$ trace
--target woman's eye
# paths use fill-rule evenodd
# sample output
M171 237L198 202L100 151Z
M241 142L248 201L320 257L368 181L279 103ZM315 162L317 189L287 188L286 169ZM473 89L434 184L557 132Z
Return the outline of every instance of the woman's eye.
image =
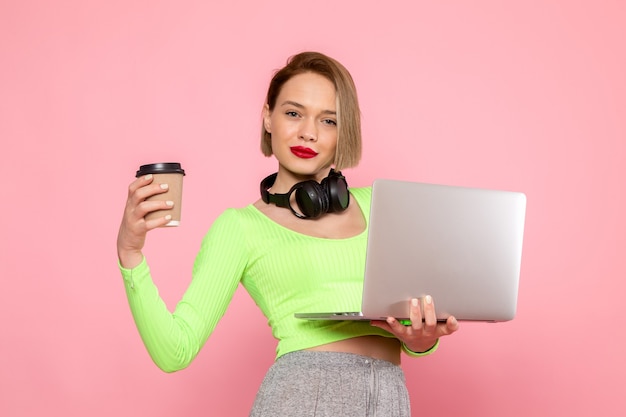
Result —
M330 119L326 119L322 122L324 123L332 126L336 126L337 124L338 123L334 120Z
M298 113L294 111L289 111L285 113L287 114L286 115L290 117L298 117Z

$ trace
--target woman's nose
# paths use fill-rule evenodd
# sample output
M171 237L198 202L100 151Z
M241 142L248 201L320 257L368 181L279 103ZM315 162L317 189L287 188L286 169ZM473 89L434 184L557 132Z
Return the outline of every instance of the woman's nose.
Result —
M317 132L315 128L315 122L313 121L303 121L302 127L301 128L299 137L304 140L309 141L313 141L317 140Z

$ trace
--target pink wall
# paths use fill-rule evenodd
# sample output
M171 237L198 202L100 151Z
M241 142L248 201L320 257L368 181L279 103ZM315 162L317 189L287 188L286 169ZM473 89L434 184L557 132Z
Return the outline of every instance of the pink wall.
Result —
M3 320L0 342L0 416L244 416L273 355L274 344L264 321L245 292L241 292L192 367L175 374L163 374L152 364L132 324L116 262L115 239L128 185L139 163L179 159L187 170L182 228L154 231L145 249L163 296L172 307L185 289L200 239L215 217L226 207L244 205L257 198L258 181L276 166L257 151L261 102L272 71L290 54L310 48L336 56L350 68L359 87L364 123L365 155L360 167L345 172L352 186L369 184L376 176L518 190L529 196L518 318L502 325L467 324L432 357L404 361L416 415L523 416L622 416L626 410L623 309L619 307L626 289L626 196L626 9L622 1L401 1L384 3L352 0L299 3L269 0L261 2L70 1L22 1L0 2L0 138L2 145L2 231L0 237L0 310Z

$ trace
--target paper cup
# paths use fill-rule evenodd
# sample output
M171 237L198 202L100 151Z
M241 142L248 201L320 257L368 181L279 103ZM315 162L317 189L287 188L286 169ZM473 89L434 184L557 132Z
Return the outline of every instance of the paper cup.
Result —
M159 184L168 184L169 188L167 192L155 195L146 199L149 201L153 200L158 201L173 201L174 205L171 209L154 211L149 213L145 216L145 220L149 220L157 218L163 217L169 214L173 218L164 226L179 226L181 218L183 178L185 174L180 163L153 163L155 164L142 165L136 173L136 177L152 174L154 178L153 182Z

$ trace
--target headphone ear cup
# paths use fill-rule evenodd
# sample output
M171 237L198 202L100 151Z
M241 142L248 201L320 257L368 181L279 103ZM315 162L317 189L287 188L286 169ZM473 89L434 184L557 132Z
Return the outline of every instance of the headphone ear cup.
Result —
M340 212L345 210L349 205L350 197L347 184L344 177L340 174L335 174L322 180L321 184L325 191L329 202L328 212Z
M299 209L304 216L310 218L315 218L327 212L329 208L329 200L323 187L315 181L311 180L302 182L295 191L295 199Z

